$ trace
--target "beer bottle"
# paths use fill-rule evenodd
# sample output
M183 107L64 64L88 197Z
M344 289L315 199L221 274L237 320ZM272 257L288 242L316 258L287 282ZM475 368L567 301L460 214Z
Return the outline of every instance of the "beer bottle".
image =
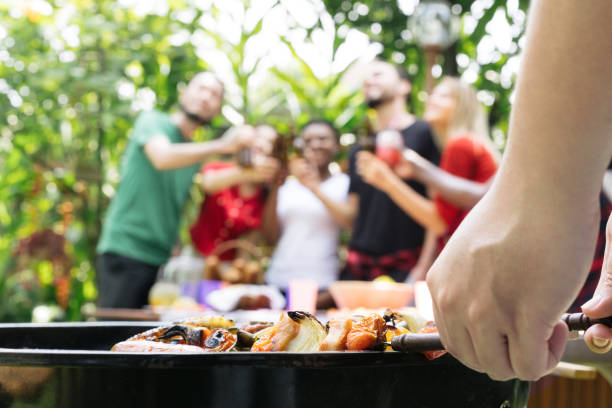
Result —
M371 122L370 116L366 115L364 123L364 132L361 136L359 144L362 151L367 151L371 153L375 153L376 147L376 135L373 129Z

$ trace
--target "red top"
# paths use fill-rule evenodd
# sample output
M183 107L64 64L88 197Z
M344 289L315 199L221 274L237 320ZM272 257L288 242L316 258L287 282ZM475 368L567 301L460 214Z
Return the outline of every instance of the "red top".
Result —
M483 144L469 135L453 137L443 151L440 163L440 168L445 171L454 175L470 180L478 182L485 182L491 178L495 173L497 169L497 165L493 157ZM443 242L447 240L457 228L469 211L460 208L447 201L438 193L435 193L434 199L437 211L446 222L449 227L444 237Z
M264 191L260 187L254 195L246 197L240 196L239 186L237 185L206 197L202 205L197 219L190 229L190 233L194 246L204 255L210 255L219 244L226 241L236 239L245 233L260 226L264 205ZM213 162L202 167L201 173L231 168L235 166L233 163ZM221 253L220 260L232 260L235 256L234 250Z

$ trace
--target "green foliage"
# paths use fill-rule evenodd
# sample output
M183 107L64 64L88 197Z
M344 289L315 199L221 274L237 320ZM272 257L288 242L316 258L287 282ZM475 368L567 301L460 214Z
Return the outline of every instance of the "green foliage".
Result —
M0 66L0 76L9 90L0 94L0 109L4 123L0 128L0 166L3 170L0 187L0 264L3 283L12 296L2 296L4 302L21 303L23 282L49 288L51 282L24 276L24 266L17 266L12 260L17 243L41 228L50 228L67 239L64 249L78 273L72 274L68 318L80 318L80 304L96 296L92 288L94 251L104 212L117 177L118 160L123 150L136 112L133 108L140 95L155 94L157 108L168 109L176 103L178 84L208 66L195 55L193 45L172 45L171 35L182 30L193 32L195 23L184 23L168 17L152 15L140 16L110 0L59 2L48 17L22 7L22 16L0 19L7 34L0 44L0 49L10 55ZM29 295L32 302L53 302L53 296ZM0 317L4 319L27 320L20 306L14 315ZM54 24L62 15L70 20L61 32ZM34 255L28 267L35 267L46 260Z
M490 123L492 127L503 131L503 137L507 133L510 105L510 97L514 84L514 77L508 84L500 80L500 72L509 59L520 52L518 44L524 33L524 25L520 20L529 7L529 0L506 1L502 0L456 0L451 2L463 22L463 29L458 41L441 56L438 61L446 75L459 75L465 73L466 67L458 66L456 56L462 53L469 58L469 62L478 68L474 84L480 90L488 92L495 102L489 104ZM327 10L334 18L338 26L345 26L358 29L383 46L381 58L404 65L413 76L412 107L417 114L422 113L424 102L423 90L426 71L425 58L407 27L407 22L410 17L403 12L397 0L362 0L355 2L344 0L323 0ZM477 50L482 41L490 41L491 21L499 10L510 25L515 25L510 51L503 52L497 49L493 60L484 63L478 62ZM473 31L466 35L466 17L477 20ZM367 7L365 14L363 6Z
M412 106L418 114L423 107L424 57L406 30L407 17L394 0L324 0L326 10L318 10L318 22L304 27L286 11L288 2L277 0L235 0L237 11L232 13L214 6L220 2L203 0L209 6L198 8L193 0L171 0L166 9L143 13L119 0L48 0L49 10L42 11L28 7L28 2L0 3L0 192L0 321L29 320L33 306L60 302L69 320L80 320L82 304L95 300L95 248L105 210L117 184L120 161L135 117L142 108L154 107L166 111L174 108L181 85L197 72L211 67L218 57L202 59L201 42L211 45L228 61L227 106L249 123L268 122L284 133L314 117L327 118L343 132L357 132L362 126L365 111L360 93L346 88L341 79L352 64L323 76L316 75L311 62L298 49L291 33L304 32L304 42L314 46L313 35L317 30L331 31L331 60L336 62L348 28L358 29L382 45L382 57L402 63L415 76ZM289 31L279 34L280 44L291 57L291 64L265 66L265 51L247 59L249 52L262 46L266 10L259 16L244 17L255 3L285 14ZM486 9L469 35L463 34L455 46L439 59L446 73L462 73L466 67L457 67L455 53L465 54L471 63L477 60L477 48L487 35L487 25L499 8L510 22L509 2L496 0ZM489 113L493 124L505 131L508 119L510 87L490 72L497 73L513 54L500 54L500 58L480 65L475 85L495 96ZM227 115L215 119L212 130L198 135L198 139L215 137L234 120ZM239 31L237 38L228 38L224 30L207 25L206 21L230 21ZM202 197L196 190L186 211L193 216ZM38 238L58 239L53 256L39 249L51 246ZM469 15L473 1L456 1L464 17ZM526 10L527 0L517 0L521 10ZM189 222L189 216L183 222L182 237ZM523 32L518 32L513 41L517 42Z

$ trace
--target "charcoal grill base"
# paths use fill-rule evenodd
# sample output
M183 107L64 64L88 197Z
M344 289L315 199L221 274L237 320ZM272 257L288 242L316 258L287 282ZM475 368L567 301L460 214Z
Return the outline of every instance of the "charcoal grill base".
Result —
M187 407L191 408L264 407L276 408L301 407L395 408L399 406L419 408L455 407L498 408L507 400L509 407L526 407L529 384L521 381L495 382L484 375L468 369L449 356L431 362L418 355L409 355L391 352L383 353L213 353L202 355L156 355L137 353L106 353L112 344L146 328L142 326L98 324L46 325L0 325L0 360L0 370L11 370L13 381L21 375L30 392L20 394L0 377L0 407L29 407L102 408L141 407L152 408ZM16 344L25 344L29 347L64 347L55 351L15 349ZM40 384L32 384L34 370L42 370L48 374ZM96 350L83 350L93 344Z

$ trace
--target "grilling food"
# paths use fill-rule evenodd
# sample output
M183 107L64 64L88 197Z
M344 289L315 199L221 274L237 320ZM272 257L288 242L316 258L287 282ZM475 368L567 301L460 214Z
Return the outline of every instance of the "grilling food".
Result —
M249 333L236 328L234 322L222 317L202 317L183 320L170 325L158 327L133 336L128 339L113 346L112 351L140 352L203 352L226 351L241 348L249 348L253 341L253 336Z
M241 330L243 330L249 333L254 334L262 330L270 327L274 325L274 323L273 322L251 321L241 326Z
M427 351L423 352L423 355L429 360L433 360L447 353L447 351L445 350L430 350L432 351ZM438 333L438 332L437 328L433 322L428 322L428 324L423 328L418 332L420 333Z
M387 310L382 316L377 313L370 313L365 316L355 316L347 318L338 318L330 320L325 327L312 315L306 312L294 311L283 312L277 324L266 322L250 322L237 329L235 322L223 317L208 317L190 318L143 332L114 345L112 350L124 352L195 353L241 351L266 352L294 352L392 350L388 345L394 337L411 332L432 332L437 329L431 323L424 328L420 318ZM432 354L428 352L426 355L429 359L438 357L441 353Z
M325 328L315 317L308 313L296 311L289 311L282 314L278 324L263 330L255 335L256 339L250 351L260 352L265 351L311 352L318 351L320 344L326 336Z
M363 318L353 325L347 336L346 347L347 350L355 351L380 349L384 344L387 327L385 320L380 316L376 314L372 314Z
M204 353L207 351L201 347L182 344L163 343L161 342L146 340L126 340L113 346L112 351L123 352L146 352L169 353Z
M319 348L320 351L339 351L346 350L347 337L352 328L353 323L353 319L349 318L345 319L330 320L326 326L327 335L321 344Z

